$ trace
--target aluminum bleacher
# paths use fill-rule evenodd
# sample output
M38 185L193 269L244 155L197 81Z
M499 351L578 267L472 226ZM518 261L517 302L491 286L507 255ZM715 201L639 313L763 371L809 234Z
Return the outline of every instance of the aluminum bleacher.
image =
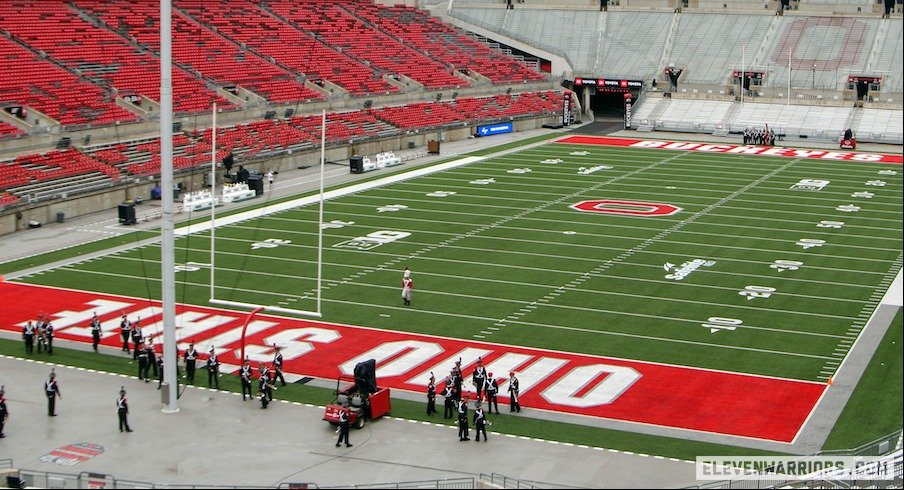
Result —
M684 13L679 19L670 61L684 69L682 80L687 83L722 84L729 80L732 68L741 64L745 49L748 60L752 62L757 48L763 43L768 29L774 17L757 15ZM713 42L713 40L730 40L730 42Z
M785 87L788 83L788 58L791 51L791 87L839 90L846 88L847 75L865 72L868 54L877 30L879 18L823 17L787 17L783 18L775 44L769 48L772 68L767 79L766 86Z
M734 102L714 100L676 99L665 99L651 98L642 106L647 106L650 101L655 105L661 101L662 106L653 124L655 129L690 132L713 132L718 124L723 120ZM646 110L653 111L644 107L634 115L639 120L652 117Z
M878 109L870 108L864 108L858 125L857 126L855 135L858 141L865 141L895 144L899 145L904 143L904 112L897 110Z
M371 23L381 30L388 32L410 45L429 53L460 70L475 71L498 84L507 84L543 80L545 76L512 57L495 50L431 16L426 11L404 5L388 6L380 6L369 3L361 3L354 6L354 15Z
M783 134L793 137L800 137L815 138L834 141L844 129L852 108L846 107L791 105L780 103L751 103L745 102L740 108L735 116L729 123L729 129L733 132L741 132L747 127L761 127L767 125L778 134Z

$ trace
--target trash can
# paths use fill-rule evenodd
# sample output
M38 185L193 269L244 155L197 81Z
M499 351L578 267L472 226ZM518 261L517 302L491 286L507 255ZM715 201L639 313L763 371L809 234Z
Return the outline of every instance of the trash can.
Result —
M56 215L56 222L59 223L64 223L65 221L65 213L63 212L57 212Z
M350 158L350 173L359 174L364 173L363 162L363 157L355 155Z
M165 382L161 384L160 392L161 394L161 403L165 405L169 405L170 401L170 399L168 387L168 383Z
M137 223L136 216L134 207L134 203L130 202L126 202L118 205L118 215L120 224L129 225L133 225Z

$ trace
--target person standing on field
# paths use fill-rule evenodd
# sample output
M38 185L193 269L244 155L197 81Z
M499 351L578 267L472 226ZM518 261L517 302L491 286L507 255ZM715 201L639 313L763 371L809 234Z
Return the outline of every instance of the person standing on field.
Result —
M413 281L410 276L408 277L404 277L402 281L402 291L401 295L403 299L403 304L407 306L411 304L411 298L413 286Z

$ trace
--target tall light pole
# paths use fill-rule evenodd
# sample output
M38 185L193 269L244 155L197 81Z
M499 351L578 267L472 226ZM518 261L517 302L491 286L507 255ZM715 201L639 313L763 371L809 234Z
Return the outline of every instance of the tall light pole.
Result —
M179 411L177 403L178 390L176 337L175 332L175 277L173 167L173 113L172 90L172 53L171 0L160 0L160 122L162 209L161 243L161 294L163 314L163 335L164 375L168 391L168 404L162 409L166 413L175 413Z

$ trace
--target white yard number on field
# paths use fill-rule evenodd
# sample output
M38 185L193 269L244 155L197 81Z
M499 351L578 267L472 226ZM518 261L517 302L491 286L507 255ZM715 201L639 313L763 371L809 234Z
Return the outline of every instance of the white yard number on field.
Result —
M775 269L780 272L787 270L798 270L803 264L803 262L778 259L768 267Z
M831 228L836 229L840 228L844 226L844 222L838 221L830 221L824 220L819 223L815 226L822 228Z
M261 242L257 242L252 245L252 250L256 250L262 248L275 248L281 245L285 245L291 243L291 240L278 239L274 238L270 238Z
M742 324L742 320L718 317L710 317L706 323L701 324L702 326L710 329L711 333L715 333L720 330L726 330L731 331L736 330L737 326Z
M407 209L409 206L398 204L393 204L389 205L383 206L377 208L378 213L387 212L396 212L403 209Z
M827 242L823 241L825 240L816 239L802 238L797 241L796 245L803 247L804 249L808 249L816 247L820 247Z
M739 291L739 295L745 296L747 300L751 300L755 298L766 298L770 297L772 293L776 291L775 288L751 285L749 285L743 290Z
M441 197L439 198L447 197L453 195L457 194L456 193L455 191L433 191L435 192L427 193L426 196L431 197Z
M496 182L494 178L483 178L485 179L479 179L468 182L471 184L482 185L487 185Z
M180 265L176 265L175 267L175 271L178 272L192 272L200 270L200 267L191 263L186 263L188 264Z
M355 222L351 221L332 220L328 223L323 223L321 226L322 229L334 229L341 228L345 226L355 225Z

